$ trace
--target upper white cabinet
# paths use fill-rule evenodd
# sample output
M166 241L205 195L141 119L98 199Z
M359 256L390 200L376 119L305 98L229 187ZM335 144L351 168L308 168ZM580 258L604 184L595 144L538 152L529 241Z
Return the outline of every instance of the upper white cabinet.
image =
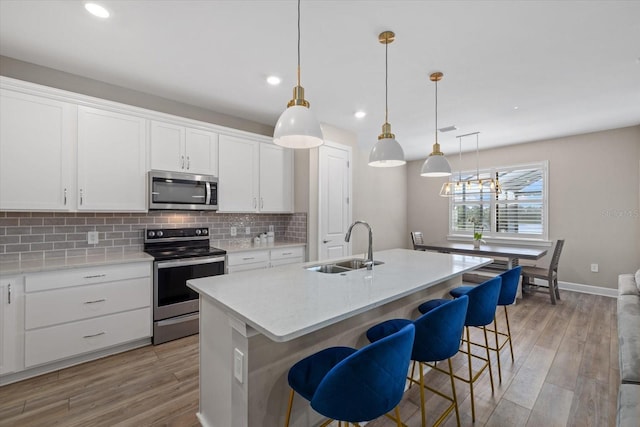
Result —
M219 211L224 212L291 212L293 207L293 156L291 150L280 147L264 142L244 138L221 135L219 142Z
M2 89L0 93L0 210L69 210L74 208L75 204L74 194L75 190L74 180L75 162L74 151L75 143L76 105L51 99Z
M258 210L259 177L258 173L259 163L259 143L256 141L223 135L221 135L219 141L219 183L218 192L219 212L254 212Z
M293 154L291 149L286 149L272 144L262 143L260 145L259 179L260 187L259 208L260 212L291 212L293 208Z
M186 172L218 176L218 137L217 133L205 130L181 126L153 120L150 127L151 131L150 138L150 169Z
M0 282L0 375L2 375L22 370L23 366L23 345L24 339L23 324L21 320L24 316L23 281L22 277L17 277L13 278L3 278Z
M97 211L146 211L145 184L146 120L140 117L81 106L78 109L78 183L77 204L78 210Z

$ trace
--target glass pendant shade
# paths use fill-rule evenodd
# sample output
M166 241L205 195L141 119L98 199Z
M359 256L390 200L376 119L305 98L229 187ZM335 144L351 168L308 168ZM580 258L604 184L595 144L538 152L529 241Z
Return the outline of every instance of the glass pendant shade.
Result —
M316 147L323 144L323 134L319 123L313 112L309 108L302 105L294 105L287 108L281 115L276 124L274 132L274 143L281 146L289 148L301 148L306 149Z
M450 176L452 172L449 163L445 157L441 154L434 154L432 153L425 161L422 166L421 171L421 176L430 177L443 177Z
M404 153L402 148L395 138L382 138L376 143L370 153L368 166L379 167L392 167L404 165L406 162L404 159Z

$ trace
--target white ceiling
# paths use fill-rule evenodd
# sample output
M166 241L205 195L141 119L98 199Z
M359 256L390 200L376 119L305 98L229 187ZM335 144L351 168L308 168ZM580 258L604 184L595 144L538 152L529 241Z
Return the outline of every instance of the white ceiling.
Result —
M438 128L456 124L459 130L438 134L444 153L457 154L457 135L479 131L481 148L518 143L640 124L640 1L428 1L302 0L302 83L311 106L321 121L356 132L361 148L372 148L384 120L384 47L376 38L381 31L394 30L397 40L389 46L389 122L408 159L426 158L434 141L434 85L427 76L434 71L442 71L445 77L438 85ZM0 0L0 54L273 126L292 95L296 68L296 1L202 0L154 1L132 0L98 0L113 13L107 21L96 18L85 12L82 0ZM264 78L271 73L284 78L279 88L267 85ZM360 108L369 113L359 121L352 114ZM475 138L464 142L463 150L475 149Z

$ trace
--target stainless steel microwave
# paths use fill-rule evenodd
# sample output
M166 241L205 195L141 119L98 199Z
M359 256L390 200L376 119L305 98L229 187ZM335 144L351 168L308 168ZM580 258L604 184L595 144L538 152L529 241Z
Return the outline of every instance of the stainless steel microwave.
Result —
M148 172L149 198L149 210L218 210L218 178L214 176L164 171L157 171L153 170Z

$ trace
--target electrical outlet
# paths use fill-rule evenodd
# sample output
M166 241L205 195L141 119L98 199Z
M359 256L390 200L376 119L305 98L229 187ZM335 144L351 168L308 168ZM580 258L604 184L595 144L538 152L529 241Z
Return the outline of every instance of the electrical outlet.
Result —
M87 233L87 238L88 244L98 244L99 242L99 233L96 231L91 231Z
M273 225L269 225L268 227L268 231L270 232L274 232L274 227Z
M232 236L236 236L237 234L237 228L235 227L231 227L230 230L230 235Z
M598 264L594 263L592 264L591 265L591 272L597 273L598 271L599 273L599 268Z
M251 231L250 227L246 227L245 229L245 233L246 235L250 235Z

